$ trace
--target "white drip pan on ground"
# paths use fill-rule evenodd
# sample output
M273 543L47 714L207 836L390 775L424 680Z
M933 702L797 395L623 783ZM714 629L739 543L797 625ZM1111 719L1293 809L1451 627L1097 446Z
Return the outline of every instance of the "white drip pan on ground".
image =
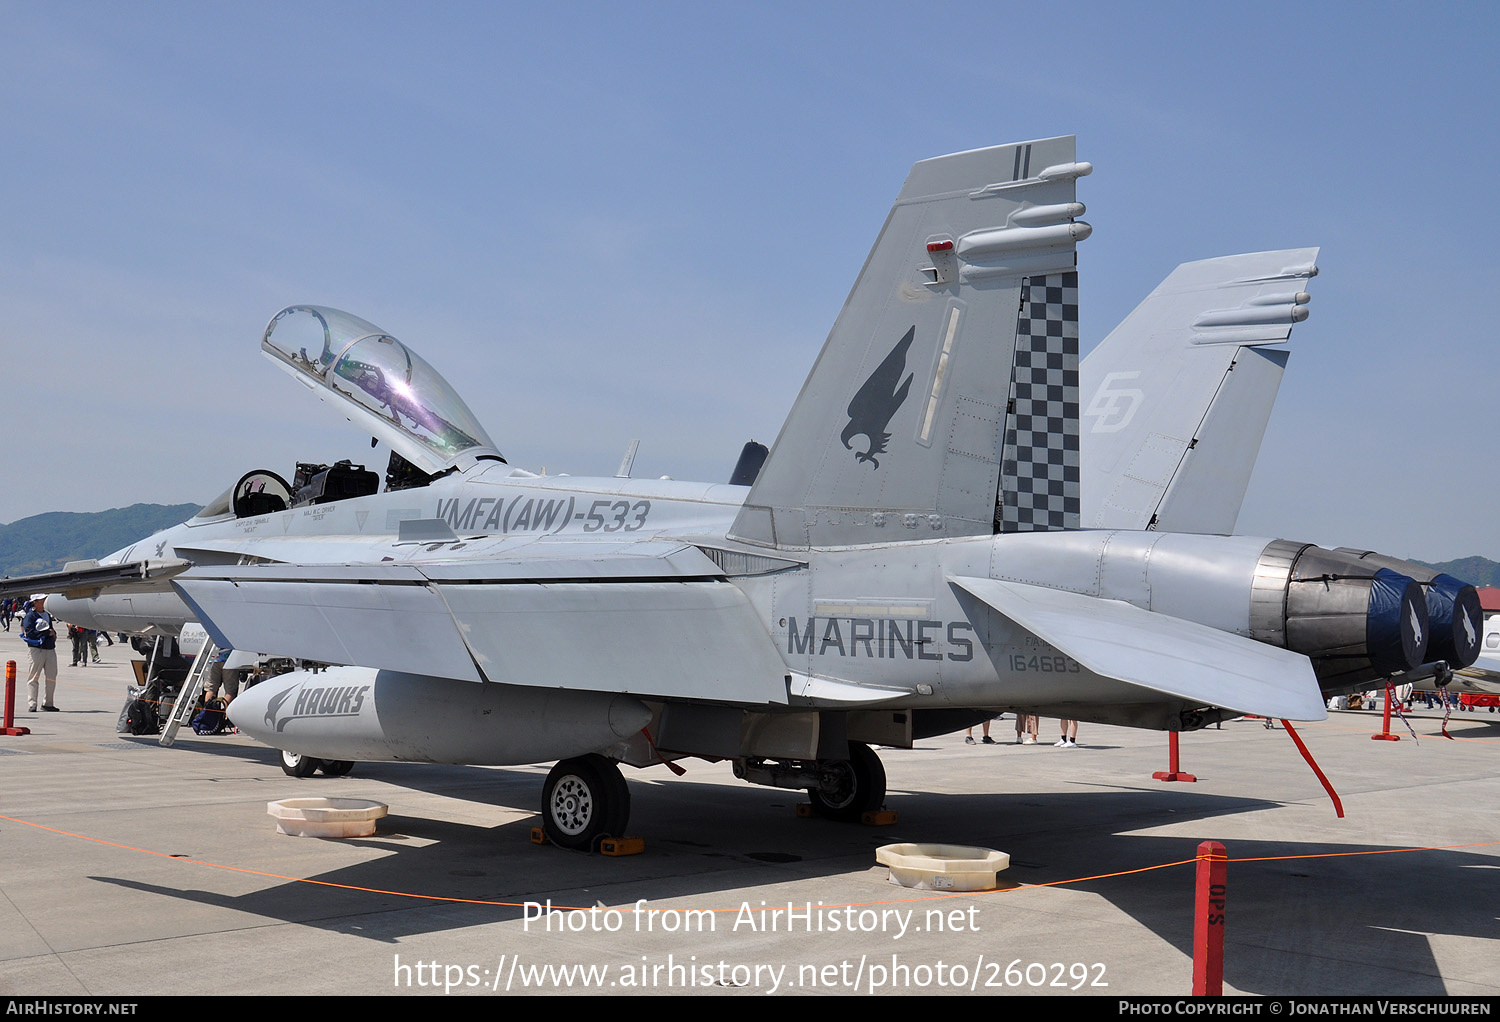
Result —
M276 819L278 832L286 835L328 838L363 837L373 835L376 829L376 821L388 813L387 804L370 800L345 798L304 797L268 802L268 814Z
M981 847L938 844L905 843L882 846L876 852L877 862L888 867L890 882L909 888L938 891L987 891L997 888L997 873L1008 868L1010 861L1008 853Z

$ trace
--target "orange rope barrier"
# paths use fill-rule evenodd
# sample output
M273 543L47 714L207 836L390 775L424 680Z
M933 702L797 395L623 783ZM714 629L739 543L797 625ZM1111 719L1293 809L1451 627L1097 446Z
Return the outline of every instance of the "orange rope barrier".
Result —
M190 864L282 881L310 884L330 888L430 901L502 907L525 908L527 903L460 898L380 889L291 876L188 858L88 836L1 814L0 820L100 845ZM1203 856L1195 857L1131 869L1034 884L1025 884L984 892L957 892L902 899L820 906L829 909L878 907L1013 893L1022 891L1064 886L1148 872L1195 863ZM1428 851L1440 851L1500 845L1500 840L1470 844L1242 858L1228 858L1227 863L1259 862ZM592 906L554 906L555 911L588 911ZM764 906L750 911L770 912L785 911L784 906ZM701 911L733 913L743 912L742 908L699 910ZM648 908L643 911L674 911L670 909Z

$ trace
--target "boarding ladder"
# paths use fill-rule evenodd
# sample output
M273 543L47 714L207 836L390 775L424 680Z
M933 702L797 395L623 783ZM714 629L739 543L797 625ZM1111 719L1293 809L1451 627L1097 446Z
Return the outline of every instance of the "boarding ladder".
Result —
M218 655L218 649L212 640L206 640L194 660L193 665L178 694L170 715L163 728L159 741L160 746L167 747L172 745L179 728L189 719L203 689L205 675Z

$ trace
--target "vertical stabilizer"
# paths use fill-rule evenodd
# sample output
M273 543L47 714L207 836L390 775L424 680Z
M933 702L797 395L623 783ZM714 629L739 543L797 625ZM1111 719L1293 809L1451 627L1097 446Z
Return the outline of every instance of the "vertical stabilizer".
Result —
M1232 534L1289 353L1283 347L1294 325L1308 318L1307 281L1316 274L1316 247L1221 257L1179 265L1084 361L1082 368L1083 526L1093 528Z
M1072 136L954 154L918 163L913 168L730 534L734 539L786 548L987 534L1077 526L1079 517L1076 242L1090 234L1074 184L1093 168L1076 160Z

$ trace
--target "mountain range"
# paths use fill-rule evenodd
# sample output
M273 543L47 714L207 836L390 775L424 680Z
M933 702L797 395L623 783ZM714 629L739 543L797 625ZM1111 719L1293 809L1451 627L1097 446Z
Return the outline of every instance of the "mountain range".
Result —
M163 505L142 503L95 513L47 512L0 526L0 576L25 575L59 570L69 561L102 557L155 532L183 522L201 509L197 504Z

